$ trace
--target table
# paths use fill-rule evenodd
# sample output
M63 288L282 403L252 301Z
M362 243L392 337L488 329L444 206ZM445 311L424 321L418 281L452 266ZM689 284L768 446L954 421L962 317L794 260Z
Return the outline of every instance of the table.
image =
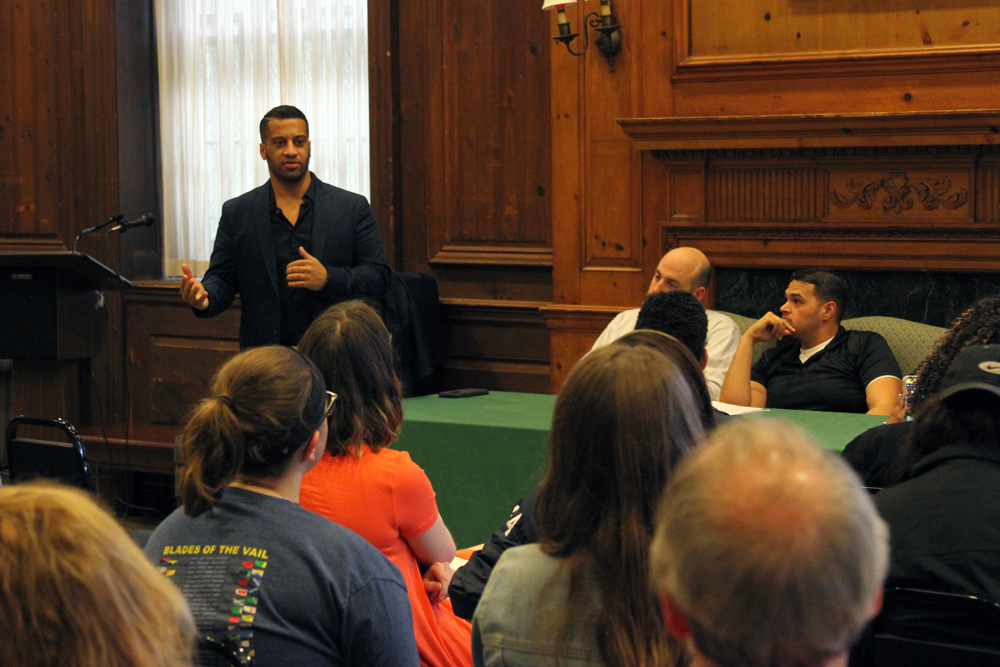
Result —
M861 433L885 422L886 416L861 414L779 409L766 409L758 412L746 413L745 417L756 418L772 418L791 422L806 431L820 447L840 454L849 442Z
M484 542L505 521L514 502L533 488L544 475L548 438L556 397L551 395L491 391L488 395L454 399L427 396L404 399L404 420L399 440L393 447L409 452L416 463L425 470L435 490L439 509L460 548ZM751 414L750 418L777 418L799 425L826 449L839 452L858 434L883 422L884 417L866 415L789 410L767 410Z
M507 520L511 505L539 482L544 472L552 414L556 399L554 395L501 392L491 392L487 395L449 399L434 395L404 399L404 418L399 441L392 446L410 453L413 459L428 475L436 492L439 509L460 548L485 542L498 526Z

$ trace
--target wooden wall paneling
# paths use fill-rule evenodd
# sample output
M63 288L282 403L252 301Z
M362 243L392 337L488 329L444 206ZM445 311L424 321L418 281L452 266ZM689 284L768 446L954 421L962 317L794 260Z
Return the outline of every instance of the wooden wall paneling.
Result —
M548 16L527 0L501 5L473 5L455 0L426 0L398 4L399 68L400 198L396 218L401 234L402 270L426 272L436 278L445 311L444 323L450 357L436 379L442 386L472 383L498 389L545 391L548 386L548 341L539 306L552 302L552 159ZM511 24L511 12L525 19Z
M580 273L583 261L580 249L580 231L584 225L584 207L580 196L585 190L583 163L584 147L582 143L585 100L581 94L584 71L582 59L571 56L562 45L553 42L550 53L551 83L552 204L553 248L553 301L558 304L578 304L580 300ZM549 12L549 36L557 34L556 12ZM579 25L573 31L579 32Z
M584 70L583 93L585 97L583 146L584 164L584 225L581 238L582 270L588 272L581 280L588 281L590 272L623 270L634 274L642 271L642 233L630 183L633 176L634 154L630 141L619 132L614 120L631 114L634 101L629 73L632 65L631 48L628 41L623 41L622 51L615 57L615 71L610 72L605 59L594 44L582 58ZM629 8L620 3L614 10L625 33L632 23ZM580 3L577 13L582 15L587 7ZM581 25L581 30L594 31L587 25Z
M14 199L0 206L5 211L13 209L13 215L0 219L0 250L48 250L69 248L81 228L104 220L117 203L116 87L114 77L114 6L111 0L84 3L6 3L4 10L8 39L3 41L3 63L11 72L9 95L5 95L4 134L10 132L13 148L0 157L0 173L4 174L5 192ZM79 424L88 421L94 390L92 376L100 388L105 379L120 376L120 362L116 370L111 354L121 347L115 324L116 294L106 293L105 347L95 359L75 361L15 360L11 377L11 411L65 417ZM112 256L117 261L117 243L111 242ZM110 263L106 254L97 259Z
M60 222L60 235L69 248L78 231L105 220L120 209L117 76L116 47L116 8L114 0L103 0L95 3L70 3L73 12L79 12L66 27L69 33L66 43L81 53L82 71L73 75L73 100L62 99L62 118L73 118L61 143L71 147L73 157L62 166L67 169L75 199L67 199L64 209L71 212L68 230L65 222ZM100 351L90 362L93 381L86 405L94 405L80 419L84 425L98 417L93 397L99 393L102 417L111 421L122 421L126 416L124 377L125 363L123 296L122 291L106 291L104 295L105 313L102 319L105 325L104 341ZM81 242L81 249L112 268L122 270L119 234L109 234L105 243L94 237ZM79 208L68 203L79 201Z
M369 71L370 89L371 195L371 205L382 234L390 264L394 267L402 266L400 232L395 217L398 204L399 164L398 83L398 35L397 24L398 0L368 0Z
M817 233L816 228L797 226L778 229L753 229L744 225L683 227L663 225L662 229L664 245L689 245L698 247L710 256L715 267L750 268L780 268L793 269L809 266L862 270L922 270L991 273L997 271L998 235L997 229L965 231L958 235L931 229L907 229L885 230L875 229L831 230L827 233Z
M636 112L643 117L660 117L670 115L673 110L673 89L668 77L663 76L664 71L673 71L675 40L672 33L675 23L673 2L641 2L630 6L630 13L636 17L629 25L629 38L633 42L631 76Z
M458 299L447 299L442 301L442 315L448 334L447 342L448 358L439 372L441 387L452 388L476 386L496 390L547 393L550 383L550 361L549 338L541 308L548 305L544 302L518 302L499 304L495 302Z
M600 333L621 309L610 307L600 307L554 305L545 309L546 321L550 331L550 347L551 371L549 393L558 393L572 368L592 347Z
M477 5L457 0L443 0L444 38L442 44L444 153L443 187L444 216L430 219L431 262L551 265L551 234L548 198L549 166L548 132L538 111L547 107L548 69L542 66L540 20L511 22L509 5ZM477 93L468 94L471 85Z
M583 270L620 269L642 270L642 245L641 230L632 223L632 191L630 186L631 164L634 151L627 141L592 141L589 146L588 180L592 185L586 189L587 213L583 236Z
M1000 43L1000 8L984 3L973 5L963 0L949 0L919 7L907 2L888 2L866 6L863 11L828 11L817 5L807 6L797 2L774 2L767 0L740 0L710 4L685 0L691 30L687 51L691 58L727 60L799 55L811 56L850 53L903 53L914 56L929 52L939 56Z
M555 305L545 311L552 347L552 391L557 391L572 365L591 347L596 336L616 312L640 303L659 255L649 250L659 237L643 228L641 178L643 157L617 129L616 120L647 105L644 88L642 39L652 38L661 54L670 48L668 10L650 5L616 3L615 12L623 31L623 50L615 59L615 72L609 72L604 57L594 48L576 64L576 76L553 75L552 103L568 110L573 103L580 110L575 126L564 112L554 117L554 182L560 191L557 201L567 201L566 211L556 210L553 216L556 239L554 267ZM572 59L559 44L552 59L553 71L565 70ZM669 106L669 98L647 102L651 108L664 109ZM571 9L566 14L579 23L584 9ZM575 166L570 159L574 151L582 158L582 166ZM574 31L591 30L580 22Z
M782 78L678 84L674 89L675 111L678 116L785 114L817 112L848 113L864 110L892 112L995 108L1000 91L1000 78L986 74L1000 68L984 69L979 72L894 74L879 72L879 62L869 64L867 75L859 76Z
M1000 9L985 3L972 6L957 0L921 8L891 2L852 12L828 11L818 4L807 10L801 3L731 2L724 8L694 3L689 0L674 0L673 63L661 58L661 68L650 70L644 82L669 80L676 104L672 112L681 115L747 115L777 113L984 109L994 107L1000 81L984 73L1000 70L1000 34L995 26ZM733 22L740 24L740 30L732 30Z
M1000 224L1000 164L998 158L991 156L980 159L976 173L976 190L974 219L977 223L991 225Z
M82 402L88 400L90 383L86 375L86 363L75 360L14 360L11 378L11 404L9 417L25 415L49 418L61 417L76 425L81 424Z
M439 68L439 56L433 59L431 51L436 45L436 40L426 38L431 28L430 0L421 2L402 2L398 8L398 28L400 35L398 56L399 78L399 135L400 181L398 185L400 207L397 211L396 220L400 230L402 243L396 254L401 254L405 270L429 272L429 258L428 221L433 213L430 207L435 198L430 190L440 180L440 170L434 167L441 164L439 145L433 141L434 128L430 105L440 99L440 80L434 77Z
M223 313L213 318L198 319L179 298L176 283L139 283L136 289L128 293L130 359L128 374L133 423L179 425L184 423L193 405L208 393L212 377L220 365L239 351L238 332L240 315L239 300Z
M117 87L118 184L119 200L116 207L110 207L107 216L119 211L131 219L148 212L153 213L162 224L132 229L126 234L115 234L121 245L121 272L131 279L158 279L163 277L163 257L162 203L160 195L158 109L158 74L153 15L153 0L115 0L115 36Z
M659 221L662 249L693 244L705 251L715 266L792 268L810 264L847 268L928 269L960 271L992 271L1000 248L1000 230L993 195L989 193L1000 154L998 147L990 146L936 146L686 151L651 151L651 159L663 162L657 179L647 177L642 187L660 207L644 207L645 219ZM679 206L673 194L682 190L687 202ZM683 161L700 159L704 164L685 167ZM747 142L747 136L736 132L733 140ZM842 141L865 143L863 136Z
M34 27L36 23L50 22L51 16L40 17L42 10L36 3L3 3L10 14L8 28L12 34L4 42L4 69L9 72L12 84L9 95L4 95L10 107L5 120L14 148L0 155L0 170L7 174L13 215L8 219L0 220L5 243L9 245L19 238L39 237L48 231L49 242L53 242L54 230L50 225L54 215L47 202L39 202L38 185L44 181L41 159L51 159L55 149L52 133L42 131L43 119L51 119L51 113L43 115L45 109L51 109L51 100L42 98L36 82L42 77L38 67L38 50L44 51L44 43L35 47L36 39L44 39L44 34L36 38ZM41 223L39 206L42 206L50 226L46 230Z
M23 14L23 10L17 3L0 3L0 44L12 46L2 50L6 66L0 68L0 91L10 91L0 96L0 140L7 146L19 146L16 97L18 74L23 68L19 66L18 58L22 57L15 47L18 34L14 21L23 19L18 14ZM17 217L20 208L19 195L19 178L14 157L18 151L5 151L0 157L0 236L10 234L19 228Z

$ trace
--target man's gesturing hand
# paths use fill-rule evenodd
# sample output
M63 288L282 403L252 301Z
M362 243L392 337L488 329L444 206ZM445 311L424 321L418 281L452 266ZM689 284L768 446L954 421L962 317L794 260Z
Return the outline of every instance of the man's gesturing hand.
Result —
M189 266L182 263L182 273L180 291L183 301L198 310L205 310L209 304L209 295L199 280L195 278Z
M299 252L303 259L297 260L288 264L286 270L287 283L290 287L299 288L307 288L314 291L322 290L328 282L328 272L321 262L307 252L304 248L300 247Z

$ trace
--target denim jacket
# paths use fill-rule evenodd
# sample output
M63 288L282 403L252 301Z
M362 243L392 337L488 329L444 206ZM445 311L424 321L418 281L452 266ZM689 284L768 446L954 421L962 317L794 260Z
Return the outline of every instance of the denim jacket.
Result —
M587 667L603 665L596 643L593 619L599 598L596 586L591 586L592 604L575 604L570 612L564 642L559 641L559 624L566 614L569 578L559 558L544 554L536 543L506 550L490 577L473 619L472 645L473 661L477 667L525 667L532 666Z

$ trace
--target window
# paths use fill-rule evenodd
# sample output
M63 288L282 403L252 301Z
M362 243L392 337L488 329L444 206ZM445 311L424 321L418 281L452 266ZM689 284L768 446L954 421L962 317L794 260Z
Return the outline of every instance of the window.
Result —
M180 275L180 263L188 263L197 276L205 274L223 202L264 183L268 177L266 163L259 157L259 120L267 110L282 103L299 107L309 119L312 158L310 167L321 180L367 196L370 189L367 35L367 0L156 0L164 218L164 259L166 276Z

